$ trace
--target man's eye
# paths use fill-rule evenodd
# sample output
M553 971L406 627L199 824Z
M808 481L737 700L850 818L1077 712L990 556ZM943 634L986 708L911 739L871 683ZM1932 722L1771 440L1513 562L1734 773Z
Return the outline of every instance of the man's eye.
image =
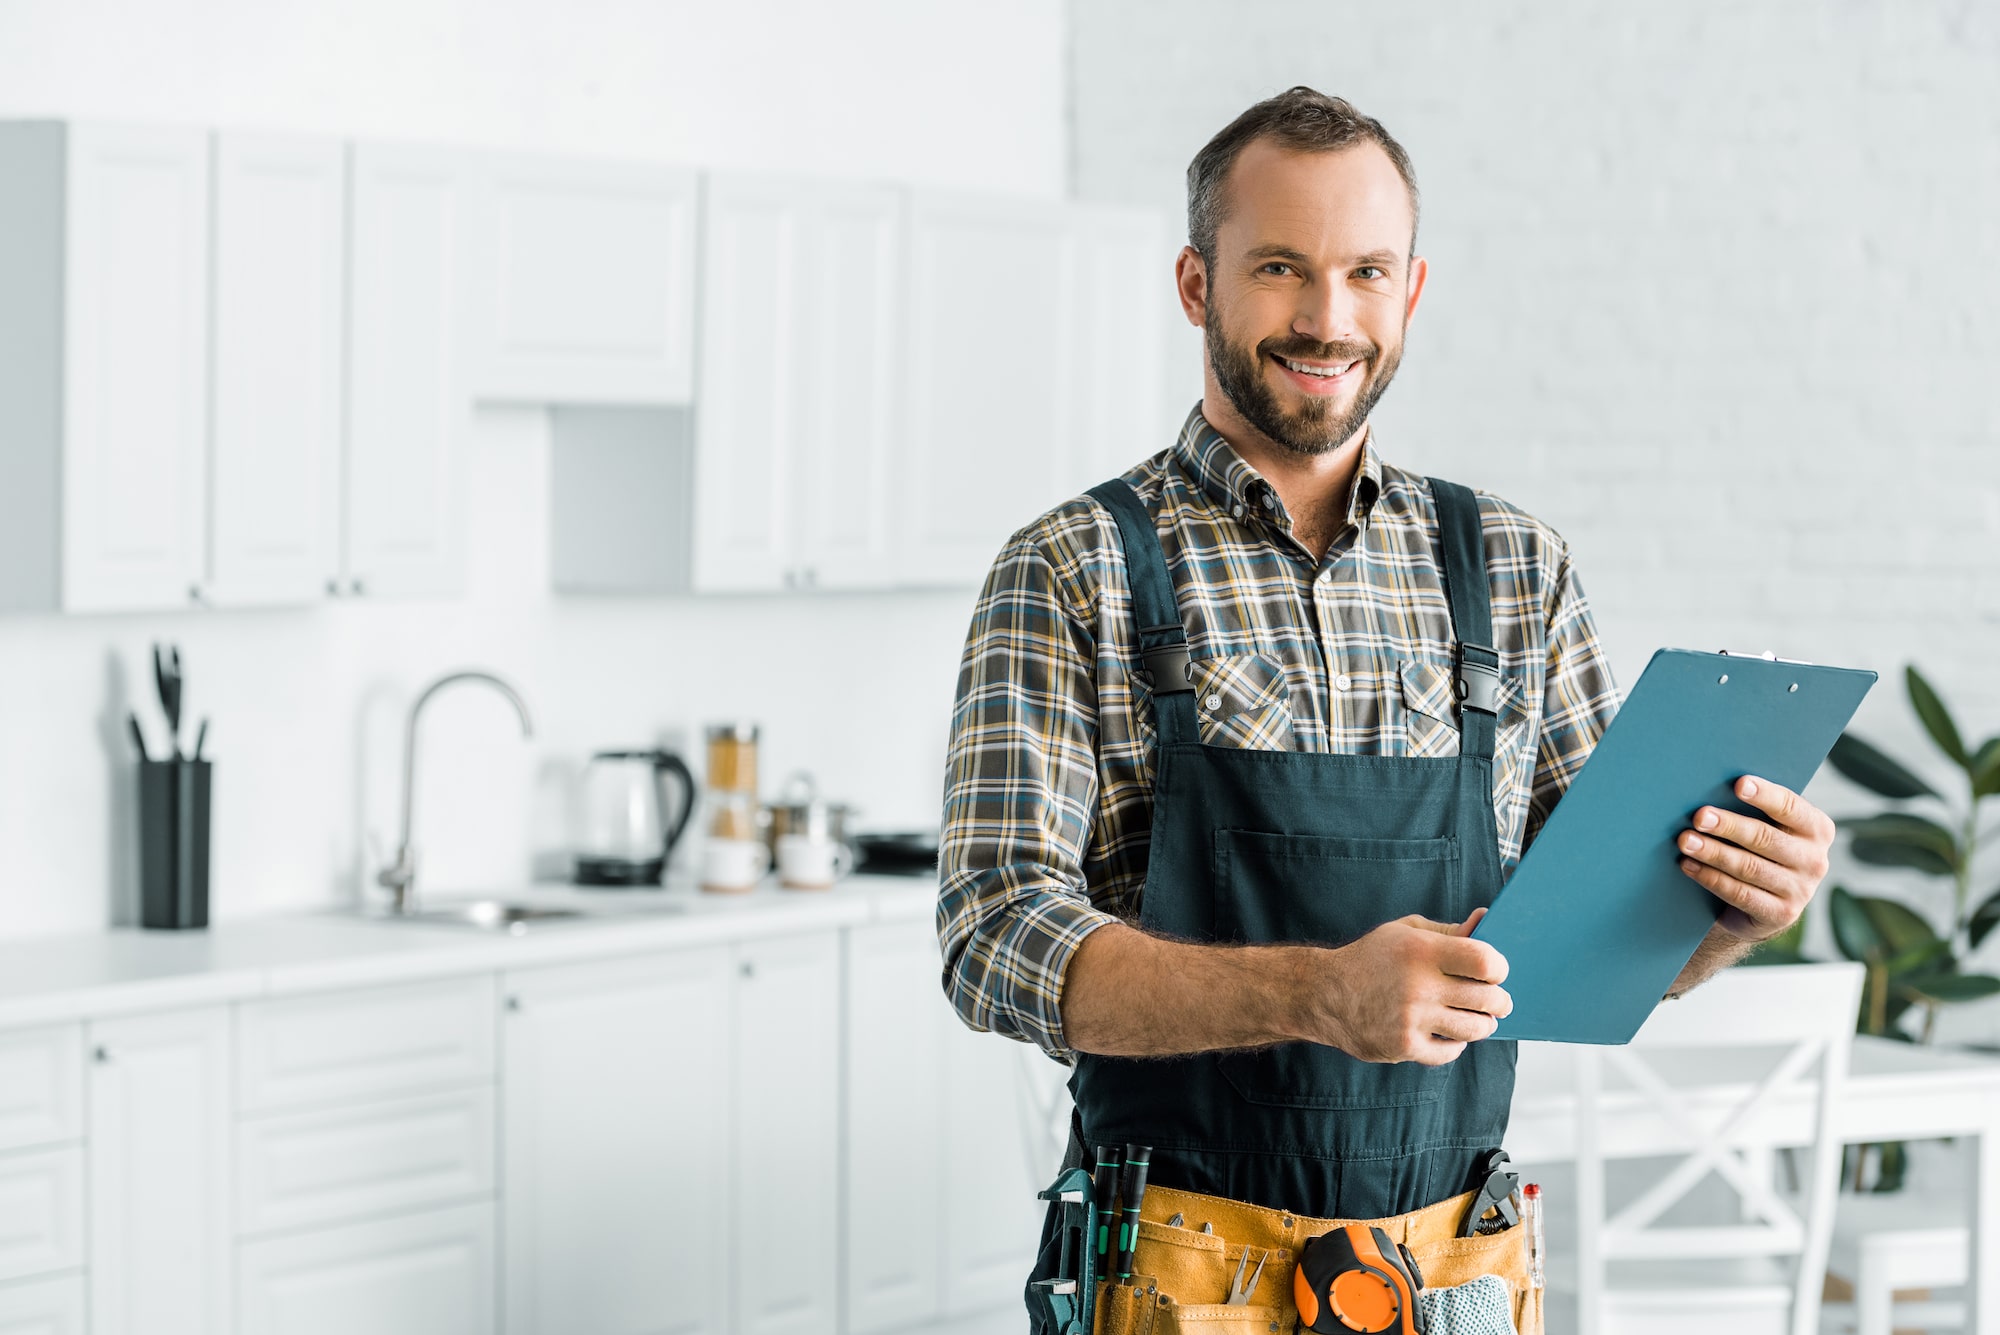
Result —
M1281 262L1270 262L1263 266L1262 272L1279 275L1288 274L1292 272L1291 266Z
M1378 266L1360 266L1355 272L1355 276L1366 281L1385 276L1385 271Z

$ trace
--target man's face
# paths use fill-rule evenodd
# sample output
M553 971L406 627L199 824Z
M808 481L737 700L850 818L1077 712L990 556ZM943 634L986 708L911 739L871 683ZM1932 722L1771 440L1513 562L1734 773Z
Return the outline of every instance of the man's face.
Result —
M1372 142L1329 153L1299 153L1259 140L1242 150L1225 183L1225 209L1199 305L1213 381L1247 424L1289 452L1310 457L1336 449L1359 432L1399 366L1407 323L1421 293L1425 262L1410 257L1414 217L1407 188L1387 155Z

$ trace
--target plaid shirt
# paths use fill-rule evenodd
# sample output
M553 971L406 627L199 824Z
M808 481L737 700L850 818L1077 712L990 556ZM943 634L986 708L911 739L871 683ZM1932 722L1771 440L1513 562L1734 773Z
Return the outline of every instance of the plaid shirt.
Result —
M1028 1041L1068 1061L1058 1010L1064 973L1082 938L1113 919L1137 919L1147 863L1156 739L1149 695L1135 680L1137 648L1126 568L1113 518L1096 500L1080 496L1019 531L999 554L978 600L961 663L947 771L937 916L948 993L966 1024ZM1451 677L1455 644L1438 562L1436 509L1423 477L1384 464L1367 440L1342 529L1320 560L1298 543L1278 495L1195 409L1175 445L1125 474L1156 518L1191 644L1201 740L1211 746L1415 757L1457 753ZM1619 700L1565 542L1553 529L1493 496L1479 493L1501 674L1493 791L1503 869L1511 871L1608 725Z

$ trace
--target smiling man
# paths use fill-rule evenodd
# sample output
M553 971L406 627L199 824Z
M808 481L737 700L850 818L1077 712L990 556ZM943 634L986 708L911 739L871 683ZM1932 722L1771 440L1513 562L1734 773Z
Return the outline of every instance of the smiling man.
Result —
M1411 473L1383 460L1368 418L1394 376L1429 274L1415 247L1419 199L1409 157L1381 125L1339 99L1299 87L1250 108L1204 147L1188 169L1189 242L1175 269L1183 311L1205 331L1205 393L1171 448L1027 526L1000 553L978 604L962 664L947 780L939 923L948 992L967 1024L1032 1042L1075 1066L1076 1160L1087 1145L1154 1147L1133 1283L1103 1289L1098 1330L1147 1329L1159 1303L1216 1304L1240 1288L1242 1249L1288 1253L1341 1220L1375 1220L1411 1251L1433 1287L1499 1275L1523 1331L1539 1325L1521 1234L1480 1192L1504 1135L1513 1083L1514 1045L1489 1038L1508 1006L1505 959L1466 935L1610 723L1617 697L1567 545L1552 529L1495 496ZM1685 990L1796 920L1824 874L1832 824L1794 793L1746 778L1737 790L1769 823L1703 807L1680 840L1681 867L1727 906L1674 990ZM1245 1298L1290 1322L1288 1263L1265 1266Z

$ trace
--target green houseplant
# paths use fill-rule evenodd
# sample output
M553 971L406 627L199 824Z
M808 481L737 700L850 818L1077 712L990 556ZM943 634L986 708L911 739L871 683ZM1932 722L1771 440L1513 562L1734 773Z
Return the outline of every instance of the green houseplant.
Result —
M1909 870L1951 881L1951 919L1941 926L1902 900L1831 887L1826 903L1835 946L1845 958L1863 964L1867 972L1856 1032L1908 1041L1930 1042L1941 1006L2000 994L2000 977L1964 971L1965 962L2000 922L2000 888L1974 902L1974 860L1981 846L2000 830L1980 828L1981 804L2000 793L2000 735L1970 749L1938 693L1913 665L1904 673L1909 700L1928 737L1958 770L1964 785L1947 797L1898 760L1853 733L1843 734L1828 759L1842 776L1895 804L1889 811L1838 820L1855 860L1865 865ZM1904 1164L1902 1145L1881 1145L1875 1191L1892 1191L1901 1187ZM1798 931L1775 943L1774 956L1798 958ZM1855 1160L1855 1185L1860 1187L1866 1148Z

